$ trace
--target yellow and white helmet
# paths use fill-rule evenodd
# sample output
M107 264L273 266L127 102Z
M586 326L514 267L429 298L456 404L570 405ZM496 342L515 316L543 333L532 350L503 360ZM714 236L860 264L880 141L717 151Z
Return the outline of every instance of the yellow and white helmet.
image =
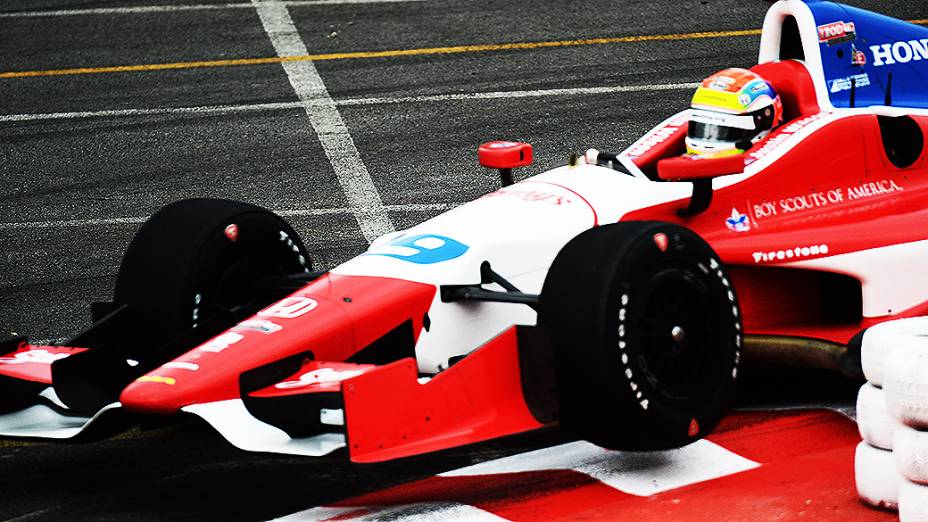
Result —
M775 89L759 75L746 69L730 68L715 74L704 80L692 99L692 109L686 143L688 153L714 157L743 153L754 144L765 138L783 121L783 108L781 100Z

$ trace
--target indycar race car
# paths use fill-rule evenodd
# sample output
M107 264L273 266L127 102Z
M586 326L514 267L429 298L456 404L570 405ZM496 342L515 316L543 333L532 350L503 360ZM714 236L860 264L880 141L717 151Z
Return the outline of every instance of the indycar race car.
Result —
M763 24L758 71L781 96L786 122L744 154L708 159L684 154L690 111L674 115L618 155L590 150L553 170L512 184L512 169L532 163L532 148L524 143L492 142L479 147L480 163L501 172L503 188L416 226L375 240L366 252L327 272L314 271L308 253L293 228L271 212L245 203L204 199L180 201L162 208L142 226L124 254L112 302L93 305L93 325L59 346L35 346L22 337L0 343L0 436L83 440L106 436L135 422L192 415L202 418L232 444L243 450L317 456L345 447L353 462L379 462L557 425L606 448L640 450L680 447L708 434L729 408L743 355L858 373L854 348L866 327L895 318L928 315L928 153L928 29L824 0L782 0L772 5Z

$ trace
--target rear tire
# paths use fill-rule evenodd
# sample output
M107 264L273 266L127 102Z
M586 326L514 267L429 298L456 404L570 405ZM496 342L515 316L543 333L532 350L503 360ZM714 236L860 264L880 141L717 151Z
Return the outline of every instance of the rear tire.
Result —
M723 265L707 243L686 228L662 222L624 222L591 229L573 239L561 250L551 267L542 289L540 319L551 331L556 360L562 426L585 439L605 448L631 450L667 449L686 445L708 434L727 411L733 399L742 339L739 307Z
M310 259L299 237L285 221L268 210L246 203L217 199L190 199L169 204L158 211L142 226L125 252L115 286L114 301L115 305L129 305L146 332L137 340L149 348L156 347L206 323L219 312L261 300L261 290L254 283L263 277L303 273L311 270Z

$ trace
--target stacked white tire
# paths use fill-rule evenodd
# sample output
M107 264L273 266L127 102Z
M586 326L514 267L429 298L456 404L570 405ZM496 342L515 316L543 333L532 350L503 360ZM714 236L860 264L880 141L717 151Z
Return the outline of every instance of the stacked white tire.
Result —
M858 493L862 500L874 506L899 510L900 519L905 522L928 522L928 317L898 320L880 324L867 330L862 338L861 357L864 374L868 381L858 393L857 412L858 427L863 441L858 447L855 457L855 475Z

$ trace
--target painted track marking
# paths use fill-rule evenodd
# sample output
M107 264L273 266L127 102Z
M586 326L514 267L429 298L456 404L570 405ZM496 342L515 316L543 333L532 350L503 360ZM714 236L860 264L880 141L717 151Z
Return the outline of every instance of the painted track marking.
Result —
M202 4L160 5L127 7L70 9L58 10L20 11L0 13L0 18L23 18L56 17L91 15L140 14L208 10L227 10L247 8L254 8L250 2L242 3ZM277 3L290 7L358 4L402 3L426 2L431 0L285 0Z
M409 504L336 507L317 507L272 520L271 522L306 522L348 520L356 522L370 522L382 520L409 522L505 522L509 519L500 517L476 507L456 502L424 502Z
M290 82L302 104L325 152L330 161L350 207L357 220L363 235L368 242L395 230L394 226L384 207L378 191L345 124L312 61L281 61ZM264 28L281 60L307 55L307 48L299 35L286 6L276 2L252 0Z
M305 50L301 53L292 53L284 56L178 62L147 64L23 71L0 72L0 79L53 76L159 71L166 70L259 65L278 63L329 61L336 60L364 59L488 52L514 50L532 50L536 49L660 41L670 41L732 37L755 36L760 34L760 29L743 30L611 37L549 41L484 44L407 49L316 54L311 55ZM279 4L269 4L284 7Z
M701 440L683 448L650 452L627 452L606 450L582 441L553 446L486 461L440 474L434 477L323 506L301 511L274 521L285 522L308 520L401 520L406 521L453 520L455 516L471 516L478 520L519 520L527 518L562 520L568 517L549 514L538 516L541 511L522 510L518 517L519 505L525 506L539 499L524 496L510 486L500 485L501 494L486 501L477 494L468 497L466 485L476 480L498 485L504 483L501 477L520 477L525 483L539 486L537 495L546 497L542 502L557 510L557 503L566 501L552 485L560 482L562 493L586 489L597 494L570 498L568 504L576 509L572 518L598 518L583 510L587 503L625 501L626 505L633 504L632 497L644 499L697 484L705 483L759 468L759 463L708 440ZM542 472L551 477L542 483L536 479ZM430 484L442 484L439 494L430 489ZM381 503L377 497L388 499Z
M35 77L138 72L259 65L295 62L312 62L338 60L388 58L411 56L441 55L467 53L494 52L512 50L531 50L535 49L659 41L671 41L759 36L761 32L760 28L739 30L629 36L549 41L484 44L392 50L315 54L311 55L306 51L283 56L230 59L96 67L87 67L41 70L0 72L0 79L9 79ZM264 2L253 0L286 9L285 5L278 2ZM928 25L928 19L908 21L920 25Z
M761 465L707 440L699 440L685 447L657 452L627 452L607 450L584 441L579 441L537 450L480 463L440 474L441 477L467 476L568 469L583 473L613 488L629 494L643 497L753 469Z
M336 106L360 106L394 104L440 102L497 99L509 99L556 96L596 95L620 93L683 90L695 89L700 83L677 83L673 84L601 86L597 87L510 91L499 91L393 97L349 98L333 100ZM275 103L165 108L131 109L0 115L0 123L100 118L154 116L215 115L300 109L304 107L303 102L280 102Z

